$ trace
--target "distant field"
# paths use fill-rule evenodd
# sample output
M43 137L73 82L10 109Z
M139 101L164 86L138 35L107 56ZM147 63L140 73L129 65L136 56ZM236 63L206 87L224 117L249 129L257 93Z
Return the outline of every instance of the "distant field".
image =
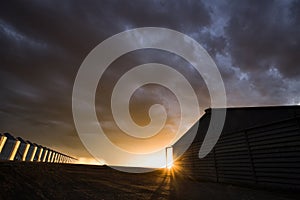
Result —
M183 177L178 173L175 175L165 170L158 170L153 172L141 174L130 174L117 171L105 166L78 165L68 164L34 163L15 162L0 162L0 199L96 199L106 199L110 200L119 199L152 199L200 199L207 200L220 199L254 199L252 200L260 199L264 200L269 199L275 200L284 199L297 199L295 194L285 194L276 192L257 190L228 185L204 182L197 182Z

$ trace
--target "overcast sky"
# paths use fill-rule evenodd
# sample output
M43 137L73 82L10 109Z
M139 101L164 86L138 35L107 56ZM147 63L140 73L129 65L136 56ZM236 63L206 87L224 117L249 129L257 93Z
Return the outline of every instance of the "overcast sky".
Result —
M176 30L188 35L200 43L209 53L216 63L224 81L229 106L250 106L300 104L300 1L267 1L171 1L164 0L156 1L124 0L90 1L69 0L59 1L16 1L11 1L1 2L0 7L0 132L8 132L32 141L64 152L74 156L88 159L90 157L77 136L72 116L72 88L78 70L83 60L92 49L108 37L129 29L141 27L162 27ZM104 88L98 90L96 102L98 118L104 121L102 125L112 131L116 131L109 108L109 94L118 77L135 65L154 61L172 65L189 77L198 96L202 111L210 106L208 93L201 77L190 71L190 66L176 56L153 50L145 50L130 53L117 60L102 78ZM139 89L133 99L133 119L142 124L147 124L147 105L157 101L165 105L171 117L179 110L173 109L177 102L172 94L162 88L156 89L149 86Z

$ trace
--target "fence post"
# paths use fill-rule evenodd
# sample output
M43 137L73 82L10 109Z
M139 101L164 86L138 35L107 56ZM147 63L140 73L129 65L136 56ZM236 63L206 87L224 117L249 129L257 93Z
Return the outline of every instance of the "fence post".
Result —
M45 147L45 152L43 158L42 157L42 162L46 162L46 159L48 155L48 151L50 151L46 148Z
M30 146L31 145L27 143L25 144L26 146L23 153L22 157L22 161L26 161L26 157L28 153ZM25 142L25 141L24 140L24 142Z
M33 162L32 161L34 160L36 152L37 152L37 145L36 147L33 143L32 146L33 144L33 150L29 161Z
M40 150L39 151L37 162L41 162L41 157L43 153L43 149L44 150L41 146L39 146Z
M9 155L9 160L13 161L17 152L21 142L17 140L16 141L12 151L11 152L10 157Z
M7 137L1 134L0 137L1 137L0 140L0 154L4 146L7 139Z

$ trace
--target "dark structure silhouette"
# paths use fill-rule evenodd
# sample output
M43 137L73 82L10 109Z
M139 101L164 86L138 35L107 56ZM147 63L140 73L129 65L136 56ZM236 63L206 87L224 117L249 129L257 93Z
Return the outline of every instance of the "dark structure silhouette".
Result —
M267 188L300 189L300 106L281 106L277 107L256 107L228 108L224 128L218 141L214 148L205 158L201 159L197 156L207 130L210 120L211 109L207 109L204 115L200 120L197 134L192 144L184 154L175 161L175 166L178 166L185 175L193 178L193 179L235 184ZM180 145L183 145L183 139L180 139L173 147L174 155Z
M76 160L78 160L77 159L59 152L53 150L31 142L30 141L26 141L19 137L16 138L11 135L8 133L3 133L5 134L0 134L0 160L8 160L12 161L16 160L20 161L41 162L64 163L70 163Z

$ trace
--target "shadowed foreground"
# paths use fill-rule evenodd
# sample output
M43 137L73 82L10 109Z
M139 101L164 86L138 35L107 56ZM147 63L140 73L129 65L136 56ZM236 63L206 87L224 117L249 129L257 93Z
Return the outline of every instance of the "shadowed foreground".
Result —
M177 173L176 176L172 173L165 170L158 170L154 172L139 174L132 174L120 172L104 166L75 165L69 164L30 163L21 162L0 162L0 184L1 190L0 195L0 199L264 199L270 199L274 200L281 199L297 199L297 194L287 194L276 192L265 191L207 182L197 182L184 178Z

